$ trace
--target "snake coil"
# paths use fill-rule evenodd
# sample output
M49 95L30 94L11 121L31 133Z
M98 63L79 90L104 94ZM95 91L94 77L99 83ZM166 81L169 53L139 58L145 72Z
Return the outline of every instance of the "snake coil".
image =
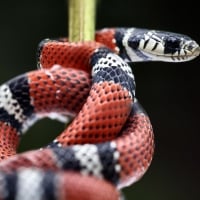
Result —
M86 200L112 200L120 198L116 188L120 189L134 183L142 177L150 165L154 150L154 140L152 128L149 118L135 96L135 79L128 62L147 61L159 61L178 62L191 60L199 55L199 45L187 36L168 32L132 28L128 29L119 28L117 29L104 29L96 33L96 42L89 42L69 43L65 38L43 40L39 45L37 55L37 62L40 69L20 75L0 86L0 160L0 200L19 200L24 199L47 200L81 199ZM20 138L33 123L45 116L54 117L63 121L69 116L75 117L70 125L52 142L42 149L29 151L17 155L16 151Z

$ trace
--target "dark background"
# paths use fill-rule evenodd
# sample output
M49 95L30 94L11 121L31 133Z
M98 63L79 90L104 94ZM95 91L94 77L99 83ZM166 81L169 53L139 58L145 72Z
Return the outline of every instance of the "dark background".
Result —
M199 119L200 108L199 103L200 99L199 90L199 58L190 62L174 64L170 63L135 63L134 70L137 86L137 97L145 108L151 119L154 128L156 145L154 159L148 171L142 179L134 185L124 190L127 199L147 200L193 200L200 199L199 184L200 177L199 134L199 127L200 123ZM2 83L11 78L24 72L36 69L36 52L37 44L43 39L47 37L54 37L67 35L67 6L66 1L46 0L28 0L14 1L2 0L0 3L0 82ZM97 28L119 26L131 26L172 31L187 34L200 43L199 24L200 17L197 2L191 0L187 2L170 0L165 1L155 0L150 1L148 0L100 0L97 11ZM63 124L45 119L35 125L22 140L20 147L20 151L27 149L36 148L49 142L58 133L63 129Z

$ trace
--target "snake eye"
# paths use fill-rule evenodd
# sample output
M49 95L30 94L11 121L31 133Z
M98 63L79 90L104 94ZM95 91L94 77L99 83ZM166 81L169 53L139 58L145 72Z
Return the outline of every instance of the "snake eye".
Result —
M180 41L181 43L180 39L179 39L175 37L169 36L171 37L167 37L164 41L165 41L165 46L164 44L165 50L164 48L164 53L167 53L165 54L169 53L173 54L174 53L180 49Z

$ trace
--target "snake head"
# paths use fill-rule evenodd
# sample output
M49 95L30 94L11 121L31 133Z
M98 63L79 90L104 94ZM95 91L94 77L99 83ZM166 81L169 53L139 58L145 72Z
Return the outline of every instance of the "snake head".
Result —
M131 29L126 43L128 47L126 51L131 61L154 61L177 62L182 62L191 60L199 56L200 52L200 48L198 44L192 39L186 35L169 32L162 31L158 31L142 29Z
M171 61L186 61L191 60L198 56L200 53L200 48L198 44L193 40L189 37L185 35L167 32L166 31L165 36L162 36L162 32L158 33L159 35L160 33L162 40L162 46L163 50L162 51L161 56L169 57L173 60Z

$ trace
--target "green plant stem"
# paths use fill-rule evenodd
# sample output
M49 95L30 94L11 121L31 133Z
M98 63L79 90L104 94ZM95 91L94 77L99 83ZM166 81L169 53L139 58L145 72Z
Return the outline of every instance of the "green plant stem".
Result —
M69 12L69 37L69 41L77 42L78 41L85 41L94 40L95 25L96 11L96 0L68 0Z

